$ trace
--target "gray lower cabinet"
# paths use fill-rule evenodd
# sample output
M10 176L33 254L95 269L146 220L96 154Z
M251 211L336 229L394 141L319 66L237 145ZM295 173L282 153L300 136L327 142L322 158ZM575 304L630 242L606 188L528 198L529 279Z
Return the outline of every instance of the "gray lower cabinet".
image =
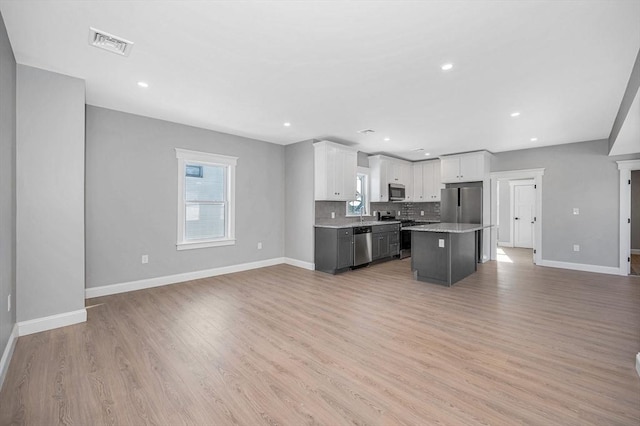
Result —
M333 274L349 268L353 265L353 231L351 227L347 228L329 228L315 227L315 268L316 270Z
M398 230L390 232L389 233L389 256L399 256L400 252L400 231L398 228Z
M398 224L393 224L389 225L381 225L373 226L372 231L372 260L376 260L399 255L399 235L400 229Z

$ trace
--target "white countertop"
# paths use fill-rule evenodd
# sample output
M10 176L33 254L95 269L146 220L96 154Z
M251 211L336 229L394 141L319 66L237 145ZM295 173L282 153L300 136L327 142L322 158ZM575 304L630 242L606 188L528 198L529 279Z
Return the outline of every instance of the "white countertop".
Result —
M433 224L423 225L419 225L403 228L406 230L424 232L458 233L464 233L477 231L492 226L490 225L475 224L457 223L435 223Z
M373 220L371 221L343 222L321 223L317 223L314 225L315 227L340 229L341 228L349 228L361 226L375 226L391 224L400 224L400 221L377 221Z
M317 223L313 226L323 228L331 228L335 229L344 228L349 228L361 226L376 226L392 224L400 224L401 220L383 221L371 220L360 222L359 220L355 221L348 219L336 220L329 222L321 223ZM440 222L437 220L423 219L419 219L415 222L431 223L435 223ZM408 228L402 228L405 229L410 229Z

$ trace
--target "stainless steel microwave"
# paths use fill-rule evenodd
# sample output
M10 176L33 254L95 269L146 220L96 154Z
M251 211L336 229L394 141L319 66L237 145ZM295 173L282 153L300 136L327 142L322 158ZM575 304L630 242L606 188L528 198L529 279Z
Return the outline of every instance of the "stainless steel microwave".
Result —
M394 184L389 184L389 201L404 201L405 199L405 186L401 184L397 184L393 183Z

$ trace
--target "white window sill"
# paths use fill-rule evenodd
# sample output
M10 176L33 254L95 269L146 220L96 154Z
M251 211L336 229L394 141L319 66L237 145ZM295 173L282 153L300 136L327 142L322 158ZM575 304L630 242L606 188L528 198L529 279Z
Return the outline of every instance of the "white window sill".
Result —
M235 239L227 239L223 240L202 241L194 242L187 242L177 243L176 246L177 250L185 250L205 248L222 246L235 245Z

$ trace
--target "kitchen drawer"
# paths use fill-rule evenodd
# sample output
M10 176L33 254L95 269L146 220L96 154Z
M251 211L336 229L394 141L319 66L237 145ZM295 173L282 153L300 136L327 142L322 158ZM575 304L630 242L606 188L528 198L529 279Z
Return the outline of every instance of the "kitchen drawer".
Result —
M339 238L342 237L349 236L353 235L353 228L341 228L337 230L337 233Z
M399 224L391 224L387 225L376 225L372 227L372 232L375 233L394 232L399 230Z

